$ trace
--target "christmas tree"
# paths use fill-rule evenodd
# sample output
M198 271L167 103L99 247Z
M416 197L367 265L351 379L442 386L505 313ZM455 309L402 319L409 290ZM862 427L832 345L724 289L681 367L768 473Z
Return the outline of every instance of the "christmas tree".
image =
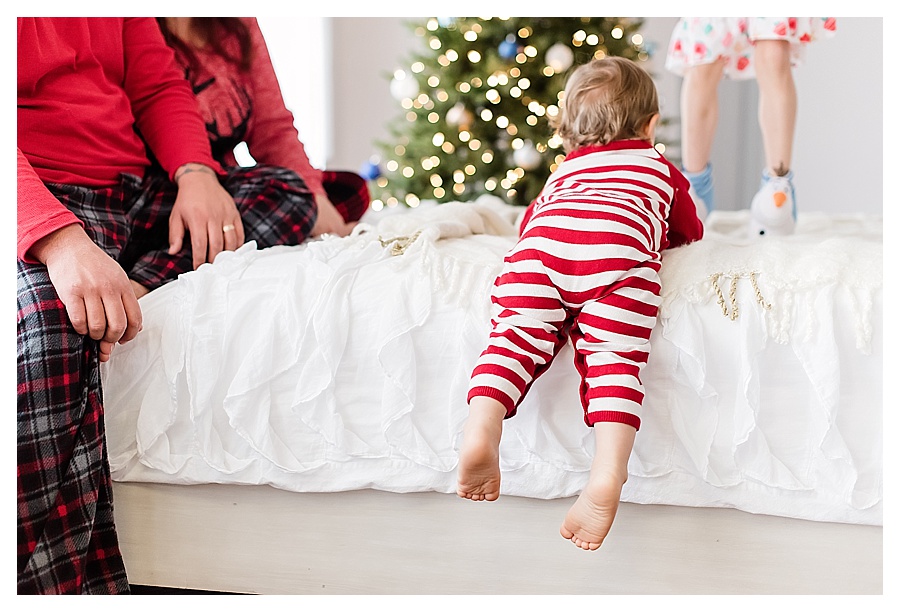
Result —
M536 197L550 174L565 155L547 120L556 113L566 79L574 67L605 55L618 55L641 62L649 58L637 31L643 20L635 18L524 17L520 18L431 18L408 24L423 41L423 50L412 53L408 68L395 71L390 89L404 111L389 128L393 141L377 143L382 154L367 171L375 209L404 203L415 207L421 199L445 201L470 201L484 194L494 194L515 205L527 205Z

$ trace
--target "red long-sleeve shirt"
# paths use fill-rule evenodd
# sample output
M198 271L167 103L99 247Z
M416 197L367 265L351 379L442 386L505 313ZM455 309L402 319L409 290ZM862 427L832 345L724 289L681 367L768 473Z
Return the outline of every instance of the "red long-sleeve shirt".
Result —
M43 185L50 182L98 188L116 185L122 172L142 176L150 161L141 135L163 168L172 176L177 168L192 161L222 170L211 156L208 139L196 102L153 18L17 18L18 62L17 85L17 193L18 257L26 260L28 250L36 241L67 225L80 222Z

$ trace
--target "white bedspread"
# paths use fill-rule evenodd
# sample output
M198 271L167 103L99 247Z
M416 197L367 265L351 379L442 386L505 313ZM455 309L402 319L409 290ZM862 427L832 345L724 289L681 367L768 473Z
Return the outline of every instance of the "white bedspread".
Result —
M110 461L115 481L264 484L300 492L372 488L390 491L455 491L455 470L469 374L489 331L488 292L506 251L515 242L517 210L485 197L476 203L428 204L401 214L369 214L353 236L260 250L251 242L141 299L145 328L135 341L116 349L103 370ZM746 241L741 234L746 212L711 214L705 240L665 253L662 275L664 298L644 379L647 390L643 426L638 435L622 499L640 503L734 507L750 512L826 521L882 525L882 223L879 217L801 214L795 236ZM570 346L535 384L514 418L506 421L501 451L502 493L549 499L577 494L586 481L593 446L591 430L583 424Z

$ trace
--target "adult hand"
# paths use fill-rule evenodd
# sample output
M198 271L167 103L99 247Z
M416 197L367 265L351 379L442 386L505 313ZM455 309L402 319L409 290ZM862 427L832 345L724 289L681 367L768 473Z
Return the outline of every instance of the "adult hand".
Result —
M347 223L343 218L325 194L317 194L316 199L318 211L317 218L311 233L311 236L315 237L324 234L334 234L341 237L349 235L357 222Z
M40 240L31 247L29 253L47 267L51 281L66 309L69 318L76 332L100 341L100 361L107 361L115 343L123 344L133 339L142 327L142 314L130 280L120 265L94 243L79 225L73 224L59 229Z
M206 262L212 262L218 253L224 250L235 250L244 243L245 236L241 218L233 199L221 185L215 172L207 166L195 163L182 165L176 172L175 181L179 187L169 222L169 254L173 255L182 249L185 230L190 234L193 269Z

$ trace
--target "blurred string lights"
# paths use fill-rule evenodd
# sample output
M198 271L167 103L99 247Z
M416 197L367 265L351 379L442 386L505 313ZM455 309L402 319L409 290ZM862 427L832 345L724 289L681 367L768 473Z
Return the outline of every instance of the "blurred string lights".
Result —
M648 59L638 18L508 18L432 18L408 24L424 42L424 49L413 53L406 68L398 68L391 77L390 92L402 108L397 120L388 126L393 140L377 143L380 150L360 171L370 182L374 210L405 204L414 208L422 200L469 201L489 192L517 205L526 205L536 197L548 177L564 158L560 139L553 134L547 119L558 113L566 78L573 67L607 55L619 55L640 62Z

